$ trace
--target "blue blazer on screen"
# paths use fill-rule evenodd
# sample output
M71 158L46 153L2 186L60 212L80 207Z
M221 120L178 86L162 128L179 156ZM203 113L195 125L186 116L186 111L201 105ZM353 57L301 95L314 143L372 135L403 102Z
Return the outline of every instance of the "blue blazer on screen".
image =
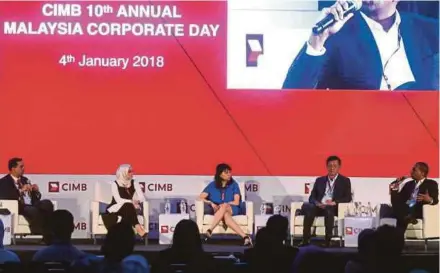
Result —
M306 54L306 44L299 52L289 70L282 89L345 89L378 90L381 83L383 70L378 48L372 33L366 22L362 17L360 13L356 13L339 32L328 39L325 45L326 53L322 56L311 56ZM438 62L439 42L439 31L438 20L420 16L416 14L401 12L400 32L403 40L407 57L416 82L412 84L407 84L397 89L410 90L439 90L438 76L439 72Z

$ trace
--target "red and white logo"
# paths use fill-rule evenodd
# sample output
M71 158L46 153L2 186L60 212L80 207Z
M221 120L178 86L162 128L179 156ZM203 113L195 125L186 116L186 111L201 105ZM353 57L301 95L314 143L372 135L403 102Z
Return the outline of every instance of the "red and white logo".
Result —
M161 226L160 229L160 233L169 233L169 227L165 225L163 226Z
M310 194L311 190L311 183L305 183L304 189L304 193L306 194Z
M353 235L353 228L351 227L346 227L345 230L345 234L348 235Z
M56 193L60 191L60 183L58 182L48 182L48 192L52 193Z
M145 193L145 188L146 190L145 186L145 182L139 182L140 187L143 193Z

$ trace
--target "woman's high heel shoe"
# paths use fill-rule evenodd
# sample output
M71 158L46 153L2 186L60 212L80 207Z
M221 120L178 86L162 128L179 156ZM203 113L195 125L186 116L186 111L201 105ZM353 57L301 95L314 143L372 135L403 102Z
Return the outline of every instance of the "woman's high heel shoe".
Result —
M244 236L246 237L243 237L244 242L244 246L249 246L249 247L253 246L251 238L248 236Z
M209 241L211 239L212 235L212 230L210 229L208 229L204 237L204 241L205 243Z

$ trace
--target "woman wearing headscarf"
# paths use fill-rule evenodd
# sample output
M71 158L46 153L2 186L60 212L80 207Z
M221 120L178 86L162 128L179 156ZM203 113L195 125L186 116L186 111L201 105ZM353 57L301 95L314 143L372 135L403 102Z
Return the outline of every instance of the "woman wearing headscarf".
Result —
M145 201L145 198L139 184L134 182L132 167L128 164L124 164L118 167L116 174L116 181L111 185L112 195L112 200L106 211L121 217L123 222L129 223L134 228L139 236L144 237L147 235L144 229L140 224L137 217L137 211L141 209L141 203Z

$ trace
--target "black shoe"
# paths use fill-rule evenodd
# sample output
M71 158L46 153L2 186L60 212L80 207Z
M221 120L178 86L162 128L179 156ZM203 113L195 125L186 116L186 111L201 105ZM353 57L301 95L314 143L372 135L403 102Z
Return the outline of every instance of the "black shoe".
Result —
M212 230L210 229L208 229L204 237L204 241L205 243L209 241L211 239L212 235Z
M249 247L253 246L251 238L248 236L244 236L246 237L243 237L244 242L244 246L248 246Z
M327 248L330 247L331 247L331 239L326 238L322 246Z

